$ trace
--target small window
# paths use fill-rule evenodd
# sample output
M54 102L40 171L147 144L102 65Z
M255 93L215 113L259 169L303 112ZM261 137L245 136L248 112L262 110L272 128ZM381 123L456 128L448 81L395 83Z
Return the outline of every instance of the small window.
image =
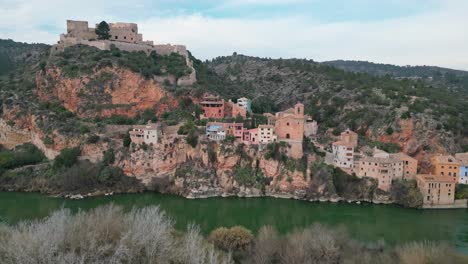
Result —
M118 36L115 36L115 39L118 39Z
M124 39L127 39L126 35L125 37L124 35Z

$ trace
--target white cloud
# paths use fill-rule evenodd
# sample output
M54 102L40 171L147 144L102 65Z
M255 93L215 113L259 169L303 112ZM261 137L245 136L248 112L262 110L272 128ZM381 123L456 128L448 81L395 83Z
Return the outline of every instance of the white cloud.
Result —
M153 40L157 43L173 43L184 44L199 58L206 59L236 52L253 56L290 58L291 57L308 58L320 61L336 59L352 59L404 65L437 65L468 70L468 33L466 29L468 18L465 14L468 9L468 1L460 0L440 1L440 8L424 13L403 18L364 22L321 23L309 17L286 14L282 17L266 18L215 18L197 14L176 15L143 19L135 19L140 26L140 31L146 39ZM11 38L18 41L54 43L59 38L58 34L65 31L65 19L89 20L92 24L103 19L110 21L122 21L128 16L125 11L113 12L118 8L112 3L88 0L70 1L50 0L46 2L37 0L0 0L0 38ZM227 4L275 4L280 5L285 1L275 0L271 1L259 0L229 0ZM50 27L58 29L50 31ZM49 27L45 29L42 25Z
M425 14L376 22L365 22L323 23L311 22L309 18L290 16L272 19L233 19L211 18L198 15L192 15L169 18L143 20L139 22L141 30L146 38L165 43L174 42L186 44L195 56L205 59L223 55L228 55L235 51L243 54L255 56L292 58L290 57L308 58L321 61L339 59L367 60L377 62L404 65L437 65L468 70L468 33L466 29L468 18L464 13L468 8L468 2L449 1L441 9Z

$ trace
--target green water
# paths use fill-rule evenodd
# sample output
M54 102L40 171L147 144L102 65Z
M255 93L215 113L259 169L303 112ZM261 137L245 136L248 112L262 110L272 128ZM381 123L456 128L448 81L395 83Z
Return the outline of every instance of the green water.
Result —
M76 211L80 209L86 210L101 205L111 203L124 206L124 208L141 207L152 205L158 205L171 217L176 221L176 228L183 229L189 223L193 222L199 225L205 234L217 227L224 226L242 225L254 231L265 225L275 226L282 233L318 222L333 226L344 225L352 236L363 241L375 241L383 238L387 244L398 244L403 242L429 240L434 241L445 241L456 247L463 252L468 253L468 210L427 210L405 209L395 206L365 204L361 205L340 203L312 203L303 201L269 198L216 198L200 200L188 200L180 197L150 193L91 198L80 200L68 200L57 198L51 198L40 194L0 192L0 220L11 224L23 220L41 218L62 207Z

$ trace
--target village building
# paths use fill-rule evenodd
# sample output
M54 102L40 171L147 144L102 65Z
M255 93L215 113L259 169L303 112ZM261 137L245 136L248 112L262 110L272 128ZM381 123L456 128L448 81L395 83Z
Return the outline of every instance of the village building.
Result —
M373 156L377 158L385 158L390 159L399 160L403 162L403 177L402 177L404 180L415 179L416 174L417 176L418 161L402 152L398 153L388 153L382 150L375 148L374 149L374 154Z
M456 158L450 155L439 155L431 157L431 160L433 168L433 174L436 176L444 177L448 177L452 179L455 183L459 181L460 171L460 164Z
M250 129L248 132L248 136L244 138L244 140L248 139L248 141L246 141L247 144L251 144L255 145L259 144L259 129L257 128L253 128L255 129Z
M201 107L202 107L203 113L200 117L202 119L221 119L227 117L234 117L234 118L239 116L246 119L247 113L246 108L241 107L234 103L230 100L227 102L217 96L209 95L205 95L200 103Z
M393 179L402 179L404 172L404 162L400 160L393 157L365 157L356 162L355 172L358 177L370 177L376 179L378 182L378 188L385 191L389 191L392 183Z
M203 113L201 116L201 119L210 119L208 118L216 119L220 119L224 118L224 114L225 104L224 99L220 99L218 96L206 95L200 103L201 107L202 107Z
M455 158L457 159L460 164L459 178L458 183L463 184L468 184L468 152L466 153L459 153L455 154Z
M354 147L352 143L342 141L338 141L333 143L332 144L333 166L347 169L353 169L354 167Z
M349 129L345 129L347 130L343 132L340 135L340 141L344 142L345 143L349 143L353 148L357 148L358 144L358 134L354 132Z
M238 99L237 100L237 106L246 110L246 112L252 113L251 104L251 100L247 98L243 97Z
M428 207L432 206L443 205L453 205L455 200L455 184L452 178L445 176L443 177L435 175L421 174L416 177L417 181L417 185L423 197L423 205Z
M225 103L225 109L224 111L225 117L239 117L246 118L247 116L247 109L237 105L230 100L229 101Z
M134 126L133 128L129 133L132 143L139 144L152 144L154 145L158 143L158 137L159 125L150 123L146 125Z
M332 150L333 164L335 167L339 167L348 170L352 170L354 167L354 152L357 147L358 143L358 138L356 133L348 129L346 131L342 132L340 136L340 140L332 143Z
M315 138L317 135L318 129L318 125L317 121L313 120L312 117L308 116L305 116L304 132L304 136L311 138Z
M268 125L260 125L258 128L258 140L260 144L267 144L271 143L276 142L277 138L275 134L274 126Z
M298 103L293 107L281 112L276 113L274 120L269 120L269 126L274 122L275 131L278 141L287 142L290 148L288 153L290 157L298 159L298 158L302 158L303 154L302 144L304 135L304 104Z
M207 138L214 141L221 141L225 139L226 138L226 134L225 127L223 123L213 122L207 123L205 133Z
M223 123L224 128L226 132L226 136L232 136L237 140L243 140L244 128L244 124L242 123L237 123L233 122L235 123Z

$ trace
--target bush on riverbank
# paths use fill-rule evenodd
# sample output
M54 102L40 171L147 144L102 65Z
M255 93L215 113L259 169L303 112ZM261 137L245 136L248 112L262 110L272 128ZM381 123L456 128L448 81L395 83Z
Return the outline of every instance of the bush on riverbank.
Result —
M423 197L417 185L416 181L413 180L411 181L396 180L392 182L391 191L390 189L391 199L396 203L405 207L412 208L417 208L422 207L423 203Z
M201 234L199 228L190 224L184 233L174 230L174 222L162 211L157 207L150 207L124 212L120 206L109 205L86 212L81 211L74 215L68 209L63 209L42 220L22 223L15 226L0 225L0 258L4 264L23 263L188 263L192 264L213 263L254 263L258 264L277 263L285 264L314 263L379 263L383 264L398 263L410 264L437 263L467 263L467 257L460 255L447 246L434 243L412 243L394 248L386 247L384 243L366 244L350 239L342 228L332 229L319 224L303 229L299 229L282 237L273 227L262 227L255 238L249 230L241 227L234 227L243 234L238 237L239 232L234 232L229 236L221 236L228 240L230 247L225 247L224 243L212 245Z

